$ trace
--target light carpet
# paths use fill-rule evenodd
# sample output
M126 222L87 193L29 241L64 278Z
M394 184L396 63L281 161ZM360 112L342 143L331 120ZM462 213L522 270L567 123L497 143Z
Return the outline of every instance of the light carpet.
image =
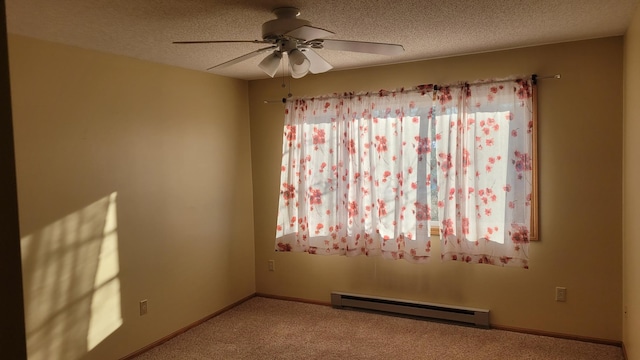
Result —
M623 356L620 347L498 330L489 330L393 316L349 310L336 309L326 306L255 297L208 321L138 356L135 360L198 359L369 359L467 359L480 360L484 359L587 360L622 360Z

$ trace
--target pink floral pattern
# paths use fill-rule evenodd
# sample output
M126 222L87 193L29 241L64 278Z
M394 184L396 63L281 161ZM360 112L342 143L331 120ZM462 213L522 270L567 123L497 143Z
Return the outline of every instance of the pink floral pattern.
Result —
M287 104L283 137L283 149L279 213L276 234L276 251L304 251L315 254L375 255L418 262L427 260L431 256L430 219L431 191L427 180L431 149L432 88L423 87L415 91L382 92L361 96L346 94L328 99L299 99Z
M448 107L436 107L436 133L441 136L437 137L435 146L438 150L439 182L438 199L443 202L438 214L441 223L441 259L528 268L528 253L532 182L531 132L532 116L531 82L524 80L518 80L512 83L475 85L450 89L444 94Z
M531 82L524 80L491 84L438 88L428 85L405 91L383 91L363 95L345 94L315 99L299 99L286 103L278 219L276 230L276 251L305 251L312 254L375 255L418 262L427 261L431 256L430 220L437 217L440 223L441 259L528 268L529 221L531 212L531 127L532 121ZM437 164L437 201L432 202L431 161Z

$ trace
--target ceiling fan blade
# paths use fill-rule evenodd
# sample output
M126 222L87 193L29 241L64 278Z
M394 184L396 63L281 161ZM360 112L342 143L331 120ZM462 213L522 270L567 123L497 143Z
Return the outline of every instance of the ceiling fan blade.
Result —
M229 66L243 61L254 57L265 52L276 49L278 47L276 46L270 46L268 47L262 48L233 59L228 61L211 67L206 70L208 70L224 68Z
M258 40L215 40L213 41L175 41L171 43L176 44L199 44L220 43L273 43L272 41Z
M314 74L324 73L332 69L334 67L330 64L316 52L312 49L302 49L304 55L308 58L310 62L310 66L309 71Z
M331 50L358 52L385 55L398 55L404 52L403 46L398 44L381 43L356 41L336 40L323 40L323 48Z
M308 25L304 25L300 27L290 31L284 34L284 35L292 37L298 39L307 41L310 40L319 39L335 35L333 32L320 28Z

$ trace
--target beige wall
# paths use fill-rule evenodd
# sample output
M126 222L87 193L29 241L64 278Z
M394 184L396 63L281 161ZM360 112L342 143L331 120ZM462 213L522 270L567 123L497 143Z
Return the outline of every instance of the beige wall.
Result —
M640 91L638 87L640 80L640 7L635 13L632 23L625 36L624 63L624 93L625 97L624 106L624 173L623 177L624 187L623 211L624 215L623 266L623 305L626 310L623 316L623 337L629 360L635 360L640 359L640 221L640 189L638 185L640 181L640 143L637 138L640 134Z
M562 74L562 80L542 80L539 87L540 141L540 241L531 245L531 270L435 261L425 265L363 257L352 258L314 256L303 253L274 253L275 223L278 203L283 112L282 105L264 104L263 100L280 98L287 92L281 88L281 79L254 81L249 83L253 170L256 265L256 289L261 293L329 302L330 291L341 291L491 309L492 324L612 340L621 341L622 265L621 200L622 167L622 37L602 39L347 71L333 72L291 81L294 96L327 94L332 92L390 89L426 83L442 83L536 73L541 75ZM568 287L567 303L554 302L555 286ZM276 272L268 272L268 259L275 259Z
M247 107L247 82L44 42L11 35L9 48L16 151L29 359L117 359L255 292L249 113ZM140 317L138 306L141 299L148 299L148 315Z

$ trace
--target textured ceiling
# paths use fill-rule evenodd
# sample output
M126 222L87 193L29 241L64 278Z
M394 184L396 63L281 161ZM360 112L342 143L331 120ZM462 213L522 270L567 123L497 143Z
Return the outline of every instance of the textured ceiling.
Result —
M403 55L391 57L320 49L320 54L338 70L496 50L625 34L638 0L328 0L270 0L260 1L238 0L6 0L8 31L17 34L201 71L264 46L252 43L177 45L171 41L192 40L253 40L261 38L261 24L274 18L271 10L276 7L295 6L301 10L301 18L308 20L315 26L336 32L332 39L399 43L407 50ZM215 72L222 75L243 79L255 79L268 77L256 66L264 56L257 57Z

